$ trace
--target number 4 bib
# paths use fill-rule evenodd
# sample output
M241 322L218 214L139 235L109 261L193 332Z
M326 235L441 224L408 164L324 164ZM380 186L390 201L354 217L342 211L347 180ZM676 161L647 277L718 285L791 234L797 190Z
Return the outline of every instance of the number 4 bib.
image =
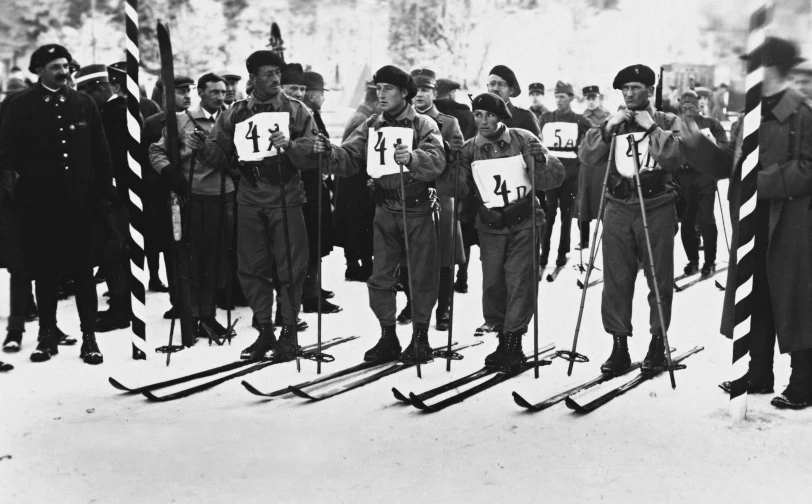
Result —
M234 142L239 161L259 161L265 158L277 155L277 149L271 144L271 136L274 131L282 131L286 138L290 138L289 130L290 114L286 112L262 112L251 117L235 125Z
M395 147L398 143L406 144L410 151L414 133L413 129L400 127L383 127L376 131L374 128L370 128L367 143L367 171L370 177L376 179L380 178L386 175L398 174L400 169L394 157Z
M486 208L502 207L514 202L519 199L524 198L530 191L532 186L526 170L527 166L522 155L486 160L479 160L472 162L472 171L477 188Z
M619 135L616 137L615 154L615 162L618 172L625 177L630 178L634 178L634 165L632 143L636 141L639 158L640 173L648 171L652 171L659 168L656 162L651 156L649 152L649 137L643 132L636 132L632 133Z

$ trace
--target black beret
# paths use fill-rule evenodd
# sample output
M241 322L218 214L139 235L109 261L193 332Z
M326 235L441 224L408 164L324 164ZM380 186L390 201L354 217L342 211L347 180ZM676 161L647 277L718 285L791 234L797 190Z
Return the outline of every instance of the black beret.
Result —
M755 59L763 61L763 66L773 66L785 68L790 68L806 60L798 55L798 48L793 42L775 37L766 37L764 41L754 52ZM743 54L740 59L747 60L751 59L749 54Z
M448 79L441 79L443 78L437 80L436 85L437 83L437 90L439 94L444 94L461 88L460 84L452 80Z
M373 76L373 81L376 85L383 83L391 84L407 91L406 101L410 103L412 98L416 95L417 90L416 85L412 77L404 71L392 65L386 65L375 72Z
M80 68L73 76L77 89L81 91L103 82L109 82L107 68L101 64L95 64Z
M637 64L625 68L617 74L613 82L613 88L618 90L622 89L622 86L631 82L638 82L647 87L654 86L656 81L656 76L653 70L645 65Z
M275 52L268 50L259 50L251 54L246 60L246 68L249 73L255 73L261 66L275 66L284 69L285 65L284 59Z
M502 65L497 65L491 69L489 75L496 75L500 77L506 81L513 89L513 91L510 96L515 97L519 96L521 92L520 86L514 73L509 67Z
M300 85L305 86L306 84L302 65L297 63L288 63L281 74L281 85Z
M411 75L414 80L417 87L427 87L436 89L437 85L435 72L429 69L416 69L411 72Z
M29 71L35 74L37 68L46 66L50 62L60 58L65 58L70 62L72 59L70 52L63 46L56 44L47 44L49 45L44 45L35 50L30 59Z
M545 94L545 87L543 83L537 83L539 82L535 83L531 83L529 86L529 90L528 91L530 94L537 93Z
M122 86L126 86L127 70L127 63L124 61L109 65L107 69L109 80L111 84L117 84Z
M584 96L593 95L600 95L600 91L598 86L594 85L590 85L592 86L587 86L583 88L582 89L582 93Z
M493 93L482 93L474 98L472 101L472 110L484 110L492 113L506 120L511 118L512 116L505 102L497 95Z
M326 91L330 89L325 88L325 84L324 79L322 75L316 72L308 71L304 73L305 85L308 91L315 90L319 90Z

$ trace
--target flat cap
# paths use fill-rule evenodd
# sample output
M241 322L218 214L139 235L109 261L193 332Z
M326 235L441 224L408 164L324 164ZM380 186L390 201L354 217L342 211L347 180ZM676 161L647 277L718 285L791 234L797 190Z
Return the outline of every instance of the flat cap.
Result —
M242 79L241 75L234 71L229 69L221 69L216 72L213 72L217 75L227 80L233 80L238 81Z
M35 50L30 59L29 71L35 74L37 68L46 66L49 63L57 59L64 58L70 62L72 59L70 52L63 46L56 44L48 44L42 46Z
M458 82L448 79L441 78L436 81L438 94L444 94L461 88L461 86Z
M637 64L625 68L617 74L613 82L613 88L618 90L622 89L622 86L631 82L637 82L642 84L647 87L654 86L656 81L656 75L652 69L642 64Z
M699 95L695 90L688 89L681 94L679 101L680 105L684 103L691 103L698 107Z

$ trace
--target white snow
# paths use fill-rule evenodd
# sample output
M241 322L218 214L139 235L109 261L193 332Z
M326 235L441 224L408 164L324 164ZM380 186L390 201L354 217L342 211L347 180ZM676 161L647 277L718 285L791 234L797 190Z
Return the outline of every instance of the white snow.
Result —
M592 361L576 365L572 377L566 376L566 363L557 358L534 379L532 371L434 415L395 402L390 387L418 393L478 369L495 346L494 336L485 336L486 344L464 351L465 358L446 372L444 361L424 366L421 381L413 368L360 389L313 405L292 397L267 402L247 393L237 379L191 397L167 403L149 403L141 396L122 394L106 382L110 375L128 384L145 383L232 361L255 337L249 309L238 309L238 335L230 347L207 346L206 342L174 355L168 369L162 355L151 353L147 361L132 361L128 330L98 336L106 360L102 366L87 366L78 359L79 347L64 347L49 363L35 364L27 360L36 343L36 323L29 323L21 353L0 355L17 368L0 376L0 503L95 502L105 503L178 502L418 502L808 502L812 483L812 438L809 434L812 411L780 411L769 405L770 396L750 396L748 421L734 426L728 416L728 399L716 384L730 377L730 342L717 334L723 294L709 280L675 296L670 344L682 351L701 344L706 350L687 359L688 370L676 372L677 389L672 391L666 376L658 377L586 416L575 415L562 404L532 415L513 404L513 389L535 402L596 375L612 344L600 325L600 286L589 290L579 348ZM361 339L330 350L337 362L323 366L324 374L356 364L378 337L378 324L368 307L366 285L343 281L344 263L341 248L324 260L325 284L345 311L324 317L324 338L360 334ZM581 293L575 284L578 273L568 266L555 283L540 283L540 343L554 342L559 349L570 347ZM473 331L481 322L481 270L476 247L470 270L470 293L456 296L455 341L473 342ZM270 367L245 378L264 391L316 377L316 363L303 360L300 374L293 362ZM167 344L169 323L160 317L167 307L166 295L148 294L149 348ZM645 282L640 274L635 305L636 336L630 340L633 360L643 357L648 344ZM60 302L59 325L71 335L80 336L74 302ZM788 356L776 357L776 392L786 385L789 373ZM316 316L307 314L310 328L300 335L304 344L316 342ZM676 269L684 266L684 254L677 236ZM442 344L447 335L431 330L432 345ZM411 327L399 326L399 335L405 345ZM725 257L724 239L719 237L720 260ZM525 352L533 348L530 334L524 340ZM577 263L578 252L572 251L570 265Z

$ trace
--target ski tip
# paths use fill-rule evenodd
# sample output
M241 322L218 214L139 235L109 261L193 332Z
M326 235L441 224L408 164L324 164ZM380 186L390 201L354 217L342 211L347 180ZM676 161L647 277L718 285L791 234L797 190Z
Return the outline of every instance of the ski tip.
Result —
M531 404L519 394L513 390L512 395L515 403L519 406L527 409L531 409L532 408L532 404Z
M242 380L241 383L247 391L255 395L261 396L265 395L255 387L245 380Z
M725 289L725 288L719 281L715 281L715 285L720 291L724 291Z
M410 399L400 392L396 387L392 387L392 391L395 398L399 401L406 403L411 403Z
M421 410L426 411L431 411L429 406L425 404L422 400L417 397L414 393L410 392L409 396L411 404L415 407Z
M584 289L584 283L582 281L578 280L577 281L577 285L580 289Z
M565 403L568 408L575 411L580 413L584 411L583 410L571 397L567 397L566 399L565 397Z
M123 385L112 377L109 377L108 380L111 385L115 388L126 392L131 392L131 389L128 388Z

